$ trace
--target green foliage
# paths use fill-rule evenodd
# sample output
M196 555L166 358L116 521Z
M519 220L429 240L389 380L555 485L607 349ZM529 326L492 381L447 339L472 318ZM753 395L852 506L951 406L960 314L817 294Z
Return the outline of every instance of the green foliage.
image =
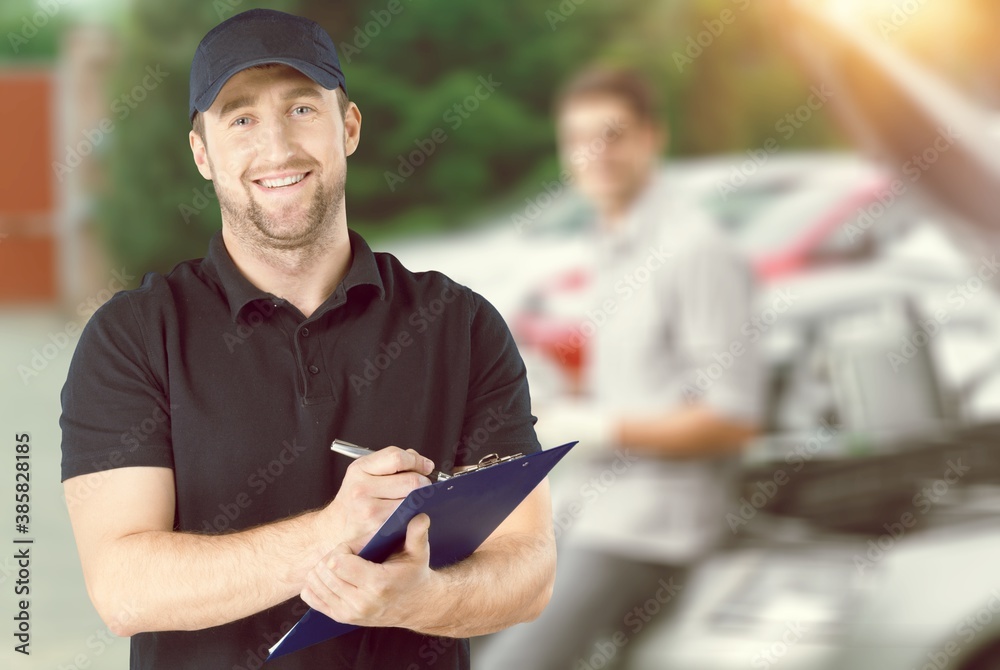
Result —
M363 114L362 143L348 162L347 207L349 224L370 237L457 228L468 224L488 208L516 207L542 190L542 181L559 177L550 110L552 92L580 67L597 61L635 65L650 74L662 89L665 117L672 127L671 155L743 151L775 135L775 121L804 101L809 92L773 44L773 29L747 9L692 62L679 68L675 56L705 24L736 4L734 0L575 2L571 0L510 0L482 3L454 0L368 0L343 4L307 0L260 4L303 14L321 22L337 41L351 96ZM189 63L199 39L219 20L255 5L234 0L135 1L122 31L124 60L109 93L109 100L137 85L147 66L159 64L171 75L127 118L120 121L102 153L109 183L95 211L114 257L135 268L164 270L183 258L203 255L207 238L220 224L218 205L193 165L188 147L187 92ZM822 113L782 146L829 146L837 141ZM410 175L404 164L420 162ZM499 82L491 92L483 82Z
M0 35L3 39L0 48L0 64L5 65L22 62L35 63L51 62L55 60L58 52L59 37L69 21L57 3L46 12L29 0L6 0L0 8Z

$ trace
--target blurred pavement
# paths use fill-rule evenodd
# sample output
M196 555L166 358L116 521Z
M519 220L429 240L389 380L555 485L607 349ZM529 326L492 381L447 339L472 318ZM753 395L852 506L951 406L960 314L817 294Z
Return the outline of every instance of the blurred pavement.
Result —
M13 651L15 643L9 632L0 651L0 667L17 669L76 670L108 670L128 667L129 640L112 636L92 606L86 592L60 481L59 395L78 338L68 338L66 347L55 354L44 369L23 381L17 366L31 368L32 350L39 352L65 329L70 321L82 327L81 317L52 310L0 310L0 368L6 381L0 385L0 405L3 409L5 431L2 440L0 498L6 502L0 508L5 549L0 550L0 614L8 623L18 610L12 582L18 578L14 558L14 440L16 434L29 433L31 442L31 515L29 536L37 540L31 547L30 588L31 640L29 657Z

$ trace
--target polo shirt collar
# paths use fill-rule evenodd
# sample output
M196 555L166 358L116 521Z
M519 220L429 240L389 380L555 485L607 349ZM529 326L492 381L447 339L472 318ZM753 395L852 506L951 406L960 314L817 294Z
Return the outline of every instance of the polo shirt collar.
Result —
M211 237L205 263L215 271L230 308L232 321L236 321L243 308L252 302L259 300L277 301L278 297L255 286L237 268L226 247L220 230ZM385 289L374 254L362 236L349 228L348 232L352 253L352 260L350 268L339 286L316 311L314 315L319 315L331 307L330 303L340 296L345 296L354 286L369 285L376 287L381 300L385 300Z

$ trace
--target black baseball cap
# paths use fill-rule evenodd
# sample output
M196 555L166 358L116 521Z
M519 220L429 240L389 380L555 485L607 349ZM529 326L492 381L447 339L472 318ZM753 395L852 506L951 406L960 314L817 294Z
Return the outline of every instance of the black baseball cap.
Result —
M264 63L282 63L297 69L325 88L333 90L340 86L347 93L345 78L331 37L320 25L308 19L279 11L266 9L252 9L228 18L208 32L197 47L192 63L190 74L189 120L193 118L196 111L204 112L209 108L228 79L241 70Z

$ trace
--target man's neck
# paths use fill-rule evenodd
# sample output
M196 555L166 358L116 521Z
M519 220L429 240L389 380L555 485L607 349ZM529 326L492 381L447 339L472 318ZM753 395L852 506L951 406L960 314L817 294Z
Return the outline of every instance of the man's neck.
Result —
M622 225L626 218L627 213L629 209L630 202L610 204L600 209L600 215L599 219L603 228L608 231L618 230Z
M243 276L258 288L290 302L307 318L331 295L346 275L352 261L352 253L346 225L339 227L328 236L307 248L286 250L278 249L264 249L251 245L234 235L229 227L223 225L223 240L234 263Z
M623 226L636 203L650 186L654 176L651 171L633 186L623 197L605 202L599 208L599 218L604 229L609 231L618 230Z

